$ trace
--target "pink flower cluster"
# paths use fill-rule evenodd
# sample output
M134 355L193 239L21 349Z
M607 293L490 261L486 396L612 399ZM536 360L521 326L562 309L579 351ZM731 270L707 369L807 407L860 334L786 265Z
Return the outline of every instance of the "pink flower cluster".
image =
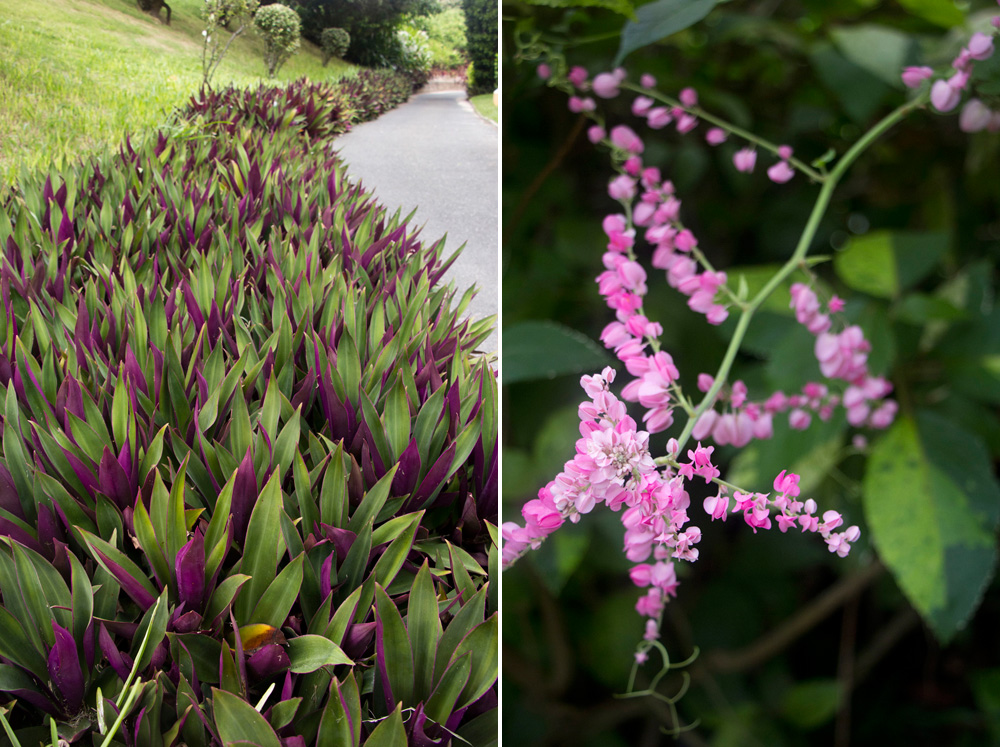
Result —
M776 493L773 498L768 494L734 492L732 513L742 513L745 521L756 533L757 529L771 529L772 508L777 511L774 517L782 534L798 524L802 532L819 533L825 541L829 550L841 557L846 557L853 543L860 537L860 529L853 525L840 532L833 531L844 524L840 512L830 510L823 513L822 521L816 516L817 506L813 499L800 501L799 475L783 471L774 479L773 486ZM712 518L725 520L729 510L730 499L727 488L722 487L716 496L705 498L703 508Z
M960 102L964 91L969 88L971 76L975 63L990 58L994 51L994 35L976 31L952 62L953 73L948 77L936 80L931 86L930 97L932 106L940 112L947 112L956 108ZM959 123L964 132L975 132L987 129L992 132L1000 130L1000 111L991 110L980 99L972 98L966 102L961 113ZM908 88L919 88L925 81L934 77L935 71L928 66L904 68L901 78ZM992 18L992 26L1000 29L1000 15Z
M822 374L827 378L845 381L849 385L842 395L832 392L827 385L817 382L806 382L799 394L787 395L779 390L762 402L748 401L746 385L741 381L734 382L730 388L722 387L711 407L700 415L690 435L697 440L709 438L718 445L746 446L753 439L769 439L773 434L773 415L788 411L789 426L797 430L807 430L815 413L823 422L831 418L838 404L844 406L848 422L853 426L883 429L893 423L899 404L884 398L893 390L886 378L871 376L866 365L870 346L859 326L853 325L833 334L831 315L843 310L843 301L835 296L830 300L824 313L815 292L805 284L795 283L790 290L797 321L818 337L814 349ZM701 392L709 392L714 382L710 375L702 373L697 381Z
M722 446L730 444L740 448L746 445L753 439L770 439L773 434L773 410L747 400L747 388L744 382L737 380L728 391L722 389L717 396L716 403L729 403L730 407L728 411L720 412L715 409L715 403L700 416L691 434L694 439L701 440L710 437L715 444ZM703 392L708 392L714 382L710 375L702 373L698 379L698 387Z
M546 537L568 520L575 522L601 502L616 508L643 488L643 476L656 470L648 449L648 432L636 431L636 422L626 414L625 405L610 392L608 386L614 379L615 371L607 367L600 375L584 376L580 382L591 400L580 404L581 436L576 445L576 454L557 477L539 492L538 498L529 502L522 508L523 526L507 521L501 527L504 540L502 559L505 567L529 548L536 549Z
M791 286L791 306L795 311L797 320L816 336L814 351L820 365L820 371L827 379L839 379L849 384L843 395L842 403L847 410L848 423L857 427L887 428L893 421L899 405L893 400L884 399L892 390L892 385L882 377L874 377L868 372L867 361L870 345L860 327L852 324L836 334L830 331L832 323L828 314L822 313L818 299L813 290L804 284L796 283ZM833 313L842 310L843 302L835 296L828 306L828 312Z

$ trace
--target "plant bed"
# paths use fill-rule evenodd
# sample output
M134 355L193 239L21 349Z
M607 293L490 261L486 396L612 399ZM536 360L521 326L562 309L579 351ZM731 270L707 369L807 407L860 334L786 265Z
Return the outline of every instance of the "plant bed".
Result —
M473 352L490 326L461 319L471 295L441 284L443 242L425 245L399 214L390 215L347 177L298 108L264 128L246 117L225 118L230 103L219 96L217 110L204 106L199 122L133 147L128 139L117 154L17 185L0 212L2 312L0 316L0 383L5 389L0 466L0 691L11 743L49 742L51 729L68 742L125 745L446 744L455 731L478 745L496 730L497 621L496 606L497 429L495 375ZM267 97L248 97L250 113Z

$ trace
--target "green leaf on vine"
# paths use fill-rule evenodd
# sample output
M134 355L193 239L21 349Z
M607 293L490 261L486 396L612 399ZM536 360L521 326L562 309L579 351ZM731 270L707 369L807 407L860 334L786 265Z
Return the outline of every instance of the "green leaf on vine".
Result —
M835 29L831 31L831 37L840 52L849 60L890 86L897 88L903 88L901 76L902 69L911 59L915 45L911 36L895 29L869 24Z
M665 38L689 27L701 20L713 9L718 0L657 0L637 9L635 13L636 20L627 22L623 28L621 42L614 64L619 66L629 53Z
M835 256L834 267L839 277L851 288L882 298L896 298L902 290L914 285L926 276L935 266L948 247L948 234L941 232L904 232L876 231L860 236L853 237L844 250Z
M931 412L921 412L915 417L901 417L873 448L864 480L864 509L875 546L906 596L944 644L963 628L978 606L995 569L997 553L993 535L1000 510L1000 488L993 476L988 452L978 438Z
M588 7L596 7L603 8L630 18L636 17L634 7L630 0L520 0L526 4L530 5L563 8Z
M948 29L963 24L965 20L964 14L952 0L899 0L899 3L911 13L943 28Z
M502 363L504 384L553 378L559 375L598 372L612 361L607 353L591 339L567 326L548 321L528 321L504 328L504 347Z

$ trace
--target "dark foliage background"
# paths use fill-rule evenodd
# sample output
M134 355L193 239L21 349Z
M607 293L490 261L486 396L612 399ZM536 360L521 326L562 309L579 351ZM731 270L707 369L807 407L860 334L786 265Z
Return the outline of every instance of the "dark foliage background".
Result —
M467 27L467 46L472 68L469 84L469 95L493 92L497 86L498 24L498 0L462 0L462 7L465 14Z
M849 300L848 312L873 342L872 369L893 379L903 418L920 419L927 460L986 470L984 521L989 559L978 568L984 595L977 601L978 580L950 577L948 589L972 597L967 625L956 621L951 632L917 611L897 580L905 565L886 570L867 521L881 497L865 493L868 458L849 449L853 434L841 417L796 437L780 426L774 439L743 450L716 449L731 477L765 490L778 470L795 465L813 498L862 527L862 540L846 561L831 557L815 538L752 532L742 522L710 523L696 507L691 514L704 532L700 562L680 568L679 598L669 604L663 642L678 660L701 648L680 713L684 723L701 722L677 743L691 745L1000 744L1000 596L992 571L995 560L996 460L1000 453L1000 380L993 362L1000 351L995 265L1000 251L1000 136L959 132L957 118L919 111L889 133L854 166L836 194L811 254L839 255L890 230L937 237L934 249L917 253L930 267L906 287L887 295L853 290L831 262L817 268L825 283ZM996 3L974 2L960 12L951 2L787 1L719 4L704 21L626 58L631 79L650 71L666 93L694 85L705 107L775 142L790 143L806 162L834 147L839 153L908 94L891 81L883 46L854 47L844 40L858 27L906 36L906 64L947 65L975 24L997 10ZM503 238L504 349L526 338L528 321L553 320L595 340L610 317L593 284L604 245L600 219L616 207L606 196L608 160L585 139L588 122L567 110L565 94L546 88L531 65L515 64L515 27L542 30L575 63L595 72L611 68L625 17L600 7L562 8L504 4ZM667 711L649 699L620 700L643 624L632 608L639 594L629 583L618 517L596 511L578 525L563 527L544 547L503 574L504 730L518 745L666 745ZM717 268L779 263L790 255L816 194L799 175L791 185L775 186L762 173L738 175L730 163L735 146L706 147L703 126L686 137L669 128L648 138L645 159L673 180L684 204L682 215ZM503 519L508 520L573 456L580 374L601 370L602 352L577 345L576 373L546 379L504 360L504 403ZM746 380L755 398L817 376L810 338L778 311L756 317L733 377ZM699 371L715 372L733 325L712 328L653 272L646 312L665 326L664 339L690 392ZM611 104L610 123L627 122L644 136L623 97ZM946 523L952 509L943 498L936 518ZM668 433L653 437L653 452L662 454ZM900 501L908 500L907 479L899 479ZM681 684L668 678L661 689L669 695ZM869 433L876 451L883 435Z

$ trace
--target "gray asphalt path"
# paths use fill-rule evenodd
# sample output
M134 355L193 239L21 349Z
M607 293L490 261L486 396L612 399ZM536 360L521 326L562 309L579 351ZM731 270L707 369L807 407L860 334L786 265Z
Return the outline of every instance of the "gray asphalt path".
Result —
M337 146L352 178L361 181L391 213L399 206L404 216L415 209L414 224L423 227L420 238L431 243L446 235L445 252L449 254L465 243L466 247L444 279L454 282L459 295L474 284L479 290L468 311L470 318L477 319L498 314L499 282L498 223L498 129L475 114L463 91L439 91L414 95L407 103L372 122L360 124L337 140ZM481 347L486 353L498 350L496 331Z

